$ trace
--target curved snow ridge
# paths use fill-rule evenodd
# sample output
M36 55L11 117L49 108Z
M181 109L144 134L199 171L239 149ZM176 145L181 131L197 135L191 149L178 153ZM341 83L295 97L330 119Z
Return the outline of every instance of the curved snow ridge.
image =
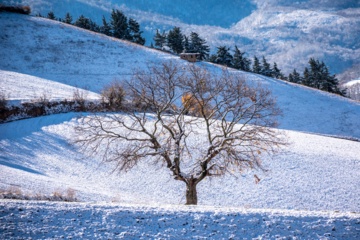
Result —
M61 83L30 75L10 71L0 70L0 92L4 94L7 99L12 100L16 100L27 101L43 99L46 100L60 100L67 99L69 100L73 98L75 93L79 92L81 94L88 100L97 100L101 99L101 95L86 90L71 86Z

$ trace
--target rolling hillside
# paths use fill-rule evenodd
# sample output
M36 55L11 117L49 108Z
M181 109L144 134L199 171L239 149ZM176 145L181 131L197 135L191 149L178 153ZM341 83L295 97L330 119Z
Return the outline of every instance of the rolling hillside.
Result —
M187 1L181 0L138 1L112 0L92 1L84 0L65 1L49 0L2 0L4 2L28 4L33 8L33 14L41 13L45 17L49 11L54 11L56 16L63 18L68 11L77 19L82 14L91 18L101 24L101 16L109 17L112 8L121 9L128 16L136 19L141 25L149 46L157 29L168 31L175 26L181 27L182 31L188 35L193 31L198 33L211 45L212 52L216 52L216 47L227 46L232 48L236 45L252 59L255 54L259 57L265 56L271 62L276 61L279 67L287 74L295 68L302 73L310 57L322 60L329 66L332 73L341 74L341 80L348 81L353 80L359 77L359 72L352 69L360 64L360 33L360 5L359 1L347 0L320 1L308 0L297 1L287 0L225 0L220 2L211 0ZM348 78L354 74L356 74L355 78Z
M27 195L50 195L55 192L64 194L71 188L81 202L106 202L102 205L81 204L26 203L0 200L0 238L23 236L27 237L58 238L62 236L97 238L101 237L146 238L175 238L182 234L189 237L234 238L242 234L247 238L293 237L304 238L342 238L355 239L359 236L360 184L360 131L359 126L360 104L345 98L274 79L243 72L233 72L242 75L249 81L258 82L272 91L284 113L280 120L280 127L288 136L290 145L271 158L263 158L267 172L244 172L204 181L198 187L200 207L189 208L177 206L183 204L185 188L181 182L175 181L166 169L143 162L127 173L111 173L114 168L112 164L102 164L100 157L92 157L80 151L74 141L74 128L82 116L75 113L58 114L0 124L0 189L12 189ZM28 93L34 89L50 93L52 98L67 98L73 94L65 94L77 88L89 91L87 96L96 98L104 86L115 79L121 80L130 78L133 69L144 69L149 63L157 63L170 60L180 65L190 64L175 56L139 46L50 20L14 14L2 13L0 17L0 56L0 88L12 100L27 100L37 93ZM195 64L215 72L221 70L219 66L200 62ZM134 214L124 222L117 220L124 214ZM254 181L254 173L262 179L257 185ZM222 234L219 225L227 229ZM110 201L117 205L111 208ZM14 231L18 225L20 230Z
M3 30L0 34L0 42L2 46L0 53L3 57L0 61L0 68L6 76L10 72L15 72L45 79L99 93L104 86L115 80L129 79L133 70L144 68L150 63L169 60L176 61L180 64L187 64L176 56L164 53L151 49L115 39L54 21L46 19L14 14L0 14L0 26ZM333 95L286 82L248 73L237 72L249 80L259 82L273 91L283 112L283 116L280 120L280 128L284 129L354 138L360 138L360 130L357 123L360 118L359 103ZM198 64L211 69L219 69L203 62ZM5 90L11 99L13 92Z

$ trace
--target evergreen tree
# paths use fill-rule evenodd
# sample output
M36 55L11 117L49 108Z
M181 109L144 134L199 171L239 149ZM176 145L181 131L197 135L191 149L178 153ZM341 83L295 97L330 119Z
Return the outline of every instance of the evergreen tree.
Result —
M65 18L63 22L68 24L72 24L72 20L73 21L71 14L70 16L70 13L66 13L66 14Z
M260 74L265 75L263 76L268 76L268 77L272 76L272 73L270 65L267 61L265 57L263 55L262 60L262 68L260 72Z
M310 58L309 62L308 62L310 66L308 71L306 80L304 83L305 85L315 88L320 89L322 88L322 84L327 80L325 80L324 71L327 71L326 67L324 63L314 59L315 58Z
M273 67L271 70L271 77L279 79L283 79L284 77L284 76L281 72L281 71L277 66L276 62L274 62Z
M313 58L310 58L309 63L310 67L309 70L309 77L308 86L315 88L320 89L321 85L322 78L321 73L322 69L321 63Z
M262 67L257 57L255 56L254 55L253 67L252 71L255 73L260 74L262 71Z
M155 43L155 47L161 49L165 46L166 46L167 36L165 32L164 31L162 35L161 33L160 35L159 30L157 30L155 36L154 35L153 39Z
M81 15L74 23L75 26L92 31L96 32L100 32L100 27L94 22L90 19L85 17L86 16Z
M207 45L205 40L199 37L199 35L195 32L191 32L190 37L190 43L188 52L195 53L199 53L198 59L201 60L208 58L210 50L209 46Z
M100 28L95 22L90 19L89 20L89 30L96 32L100 32L101 29Z
M106 35L111 36L111 27L107 22L104 16L103 15L102 20L103 26L101 27L100 32Z
M129 30L128 25L127 18L121 11L113 9L111 15L111 23L110 21L112 32L112 36L120 39L124 39L129 40L130 38Z
M190 46L189 38L188 37L184 35L184 40L183 44L184 50L182 50L186 53L188 53L193 52Z
M219 46L217 52L215 62L216 63L230 67L232 66L232 62L233 58L229 51L231 49L225 46Z
M331 75L329 74L326 82L323 86L322 90L337 94L341 95L342 96L346 96L347 94L347 90L345 89L340 89L339 86L339 82L335 75Z
M337 78L336 80L335 75L331 76L328 70L328 69L324 63L322 61L321 67L321 71L320 76L321 74L321 83L319 89L324 91L331 92L336 92L337 82L336 84Z
M171 30L170 30L167 36L167 43L170 48L174 53L179 54L184 51L183 43L184 37L182 33L181 34L181 30L179 27L175 27Z
M306 86L310 86L310 73L308 68L306 66L303 73L303 79L302 84Z
M145 39L141 36L142 32L141 30L140 32L140 27L139 23L135 20L131 18L130 17L128 25L129 27L129 40L133 42L138 44L143 45L145 44Z
M340 90L338 84L339 86L339 82L335 75L331 75L328 68L323 61L320 64L320 73L321 81L319 85L319 89L325 91L332 93L338 94L344 96L346 95L346 91L344 90Z
M90 30L92 26L91 27L91 23L90 19L89 19L82 15L80 15L80 17L75 21L74 25L81 28Z
M293 73L290 73L288 76L288 81L291 82L296 82L294 80Z
M234 68L245 71L251 71L250 66L252 61L244 56L245 52L243 53L239 50L237 46L235 46L234 54L233 56L233 60L232 64Z
M53 11L51 11L47 14L47 18L52 20L56 20L56 19L55 15Z
M211 54L208 59L209 62L216 63L216 61L217 55L215 54Z
M314 58L310 58L309 62L310 68L311 69L305 68L304 75L304 79L303 84L311 87L319 89L325 91L345 96L346 92L344 90L340 90L338 86L339 84L338 79L336 79L335 75L331 75L329 72L328 68L325 64L324 62L320 62L319 60L315 60Z
M300 74L295 70L297 69L294 69L292 73L289 74L288 81L295 83L301 83L302 81Z

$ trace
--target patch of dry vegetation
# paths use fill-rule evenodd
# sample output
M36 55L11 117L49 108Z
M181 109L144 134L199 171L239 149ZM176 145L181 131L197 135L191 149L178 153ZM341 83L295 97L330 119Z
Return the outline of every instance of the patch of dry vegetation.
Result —
M55 190L52 194L48 195L43 194L39 193L32 194L23 192L19 187L13 186L8 187L10 188L4 189L0 189L0 199L10 199L25 200L29 200L50 201L56 201L75 202L79 200L76 197L76 192L73 188L69 188L64 191L63 191L59 189Z

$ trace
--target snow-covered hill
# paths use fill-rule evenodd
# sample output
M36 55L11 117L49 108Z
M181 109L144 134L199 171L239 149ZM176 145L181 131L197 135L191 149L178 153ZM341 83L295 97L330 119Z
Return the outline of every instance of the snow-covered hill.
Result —
M48 100L62 100L66 99L69 100L73 98L75 93L76 95L78 93L85 98L89 100L99 100L101 95L89 91L61 83L52 81L45 79L15 72L0 70L0 91L9 101L14 100L22 101L27 102L36 101L41 99Z
M149 46L157 29L168 30L176 26L180 27L187 36L191 31L195 31L205 38L215 53L217 47L225 45L233 48L236 44L242 50L247 52L251 58L255 55L259 57L265 55L270 62L276 61L282 70L288 73L295 68L302 72L310 57L317 58L324 61L334 73L346 72L350 68L359 64L360 54L360 19L360 1L346 0L323 1L305 0L300 1L284 0L256 0L236 1L232 0L216 1L201 0L197 1L180 0L140 1L108 0L97 1L79 0L70 1L44 0L4 0L4 2L28 4L32 7L34 14L39 13L46 15L50 11L54 11L57 16L63 18L68 11L76 18L81 14L92 18L100 24L103 15L108 17L112 8L118 8L124 11L127 15L136 19L140 22Z
M16 186L28 193L49 195L55 191L64 192L68 189L75 189L77 197L83 201L113 201L123 203L150 204L184 204L185 187L181 181L175 181L168 170L145 162L141 163L135 168L127 173L111 174L114 165L101 163L101 158L88 157L71 144L75 138L73 127L77 124L77 115L69 113L23 120L0 125L0 167L2 173L0 177L0 189L10 186ZM235 173L226 177L207 180L199 184L199 205L206 205L261 208L355 211L360 211L360 193L357 187L360 183L358 176L360 169L360 143L352 141L288 131L287 135L291 144L272 159L264 158L264 165L270 171L265 173L255 172ZM254 173L262 179L259 184L254 184Z
M340 234L338 238L358 235L359 215L347 213L336 215L333 211L348 212L360 212L359 174L360 170L360 142L323 135L359 139L360 104L345 98L274 79L243 72L233 72L242 75L248 80L261 83L272 91L283 111L279 124L288 136L290 144L273 158L264 158L264 165L270 171L235 173L222 178L209 179L199 184L199 205L211 205L207 210L185 208L178 211L189 219L189 225L180 229L175 224L184 222L175 220L167 226L167 235L158 235L148 232L147 225L152 229L159 229L159 221L169 221L174 216L158 219L158 209L151 213L158 221L152 222L146 209L130 208L141 222L140 234L146 232L155 238L170 236L175 232L194 237L195 232L187 233L191 222L198 227L200 219L212 219L207 223L214 232L195 233L199 237L239 237L237 217L228 212L228 207L234 207L237 214L241 211L237 208L249 208L254 210L243 211L239 216L246 218L243 228L248 237L300 237L331 237L330 230ZM65 194L70 188L79 200L93 202L105 201L120 204L157 205L170 205L164 214L175 209L174 205L183 204L185 190L182 183L174 180L166 169L145 163L140 164L127 173L112 174L113 165L101 163L100 157L90 157L82 152L73 144L74 130L80 116L74 113L68 113L15 121L0 125L0 189L11 189L29 195L48 195L55 192ZM189 64L174 56L45 19L14 14L2 13L0 17L0 85L12 99L25 99L34 95L30 89L41 88L41 92L51 92L51 98L68 98L67 91L73 91L74 87L89 90L88 94L96 97L103 87L114 79L129 78L133 68L145 68L149 62L158 63L171 60L178 64ZM110 211L108 205L100 208L88 206L6 202L0 201L0 230L0 238L8 238L14 231L14 222L19 223L26 237L60 237L64 235L82 237L72 233L83 233L85 237L111 237L124 232L125 237L146 237L133 232L135 228L133 224L115 222L113 216L129 210L121 207ZM227 230L225 235L215 232L219 223L236 230ZM107 230L110 235L86 231L80 225L92 225L87 229ZM205 63L195 63L212 71L219 71L219 67ZM64 224L61 219L74 219L79 225ZM289 212L283 209L310 210L305 212ZM257 185L254 181L254 173L262 179ZM276 211L268 210L262 211L258 208L281 209ZM204 217L200 211L210 211ZM320 214L321 210L330 212ZM52 216L59 216L58 220Z
M111 81L130 78L133 70L144 68L150 63L155 63L161 61L175 61L179 64L188 64L176 56L108 37L103 35L94 33L65 24L46 19L15 14L0 14L0 41L1 45L0 52L3 57L0 62L0 79L7 76L9 71L29 75L88 90L99 94L101 89ZM279 120L281 128L291 130L349 137L360 138L360 130L357 125L360 118L360 104L338 96L282 81L264 77L259 75L241 72L237 72L249 80L259 82L272 91L276 97L283 112L283 117ZM219 68L207 63L197 63L201 65L217 72ZM55 93L51 93L51 97L56 98Z

